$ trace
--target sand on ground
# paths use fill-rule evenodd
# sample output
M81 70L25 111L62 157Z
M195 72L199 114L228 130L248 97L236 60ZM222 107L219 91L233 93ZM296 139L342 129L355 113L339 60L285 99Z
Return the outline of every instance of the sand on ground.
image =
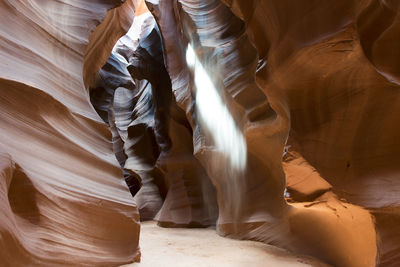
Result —
M141 224L140 240L141 254L142 252L141 263L128 264L124 267L196 267L206 267L210 266L215 267L275 267L328 266L312 258L293 254L285 250L269 245L253 241L241 241L220 237L213 228L198 229L176 228L162 228L157 226L155 222L145 222Z

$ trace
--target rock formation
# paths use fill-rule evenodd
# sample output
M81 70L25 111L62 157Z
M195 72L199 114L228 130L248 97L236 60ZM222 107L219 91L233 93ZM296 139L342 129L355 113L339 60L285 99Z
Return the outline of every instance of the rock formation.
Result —
M116 265L141 259L138 248L139 228L139 213L123 180L119 166L112 149L110 132L93 109L82 79L83 60L90 32L105 18L107 10L115 7L118 1L89 1L0 1L0 8L0 74L1 172L0 266L8 266L107 265ZM119 9L133 12L133 5L126 4ZM106 17L119 23L119 16Z
M0 85L0 123L3 133L0 137L0 196L2 200L0 225L1 241L0 259L7 265L115 265L141 260L138 242L139 220L156 220L162 227L203 227L215 224L218 234L234 238L256 240L315 257L335 266L397 266L400 262L400 184L397 178L399 174L400 130L396 123L400 108L400 70L398 49L400 42L400 4L389 0L292 1L282 0L189 0L105 1L93 0L80 3L67 0L53 1L0 1Z

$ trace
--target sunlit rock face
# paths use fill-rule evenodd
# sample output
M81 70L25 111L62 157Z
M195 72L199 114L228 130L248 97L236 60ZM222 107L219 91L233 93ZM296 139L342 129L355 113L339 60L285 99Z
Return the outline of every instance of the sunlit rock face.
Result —
M148 12L140 16L136 16L128 33L117 42L110 57L99 72L97 81L94 87L90 89L92 103L98 113L109 126L113 134L113 142L115 154L125 174L125 179L139 207L141 220L156 219L161 226L207 226L215 223L216 210L215 195L213 187L203 168L193 154L192 135L192 130L183 111L177 106L172 90L170 78L165 68L160 35L153 16Z
M8 265L115 265L140 260L138 245L139 220L154 219L163 227L202 227L215 224L218 234L232 238L256 240L315 257L335 266L398 266L400 262L400 188L399 177L400 129L396 121L400 113L399 88L400 5L397 1L371 0L355 1L219 0L77 1L0 1L0 30L0 193L0 234L0 260Z
M255 9L253 17L247 17L249 34L253 36L256 46L267 58L267 68L257 74L260 79L267 76L265 91L267 95L283 92L290 111L290 135L288 143L289 149L299 152L318 173L322 177L333 186L333 191L341 198L349 202L369 209L375 217L377 232L379 239L379 255L378 262L383 266L396 266L400 262L399 227L393 226L393 222L398 222L399 190L399 173L398 154L400 147L398 141L400 130L396 122L400 109L399 94L399 86L396 80L397 49L399 38L399 3L395 1L336 1L335 3L315 1L305 6L298 2L299 6L291 7L292 13L288 15L283 13L290 1L262 2L253 1ZM247 7L236 9L239 16L248 16ZM268 39L268 51L261 48ZM262 30L257 27L260 23L265 26ZM263 9L266 13L257 15Z
M365 266L398 264L398 227L393 227L393 221L397 221L398 187L397 153L399 132L394 119L398 113L398 85L395 79L396 68L389 49L382 49L396 46L398 39L398 5L393 1L340 1L335 3L316 1L307 2L273 1L182 1L174 7L174 1L148 1L148 6L158 22L164 40L166 63L178 104L186 111L194 130L194 153L206 169L217 190L219 213L217 228L221 234L239 238L249 238L277 244L292 250L313 255L337 266ZM216 90L246 141L246 168L240 172L233 173L231 168L225 169L219 166L229 166L229 157L220 149L206 113L201 113L201 94L211 87ZM283 167L287 175L286 203L284 197L285 177L282 168L282 154L287 154ZM330 241L323 246L319 243L321 239ZM378 27L373 21L379 21ZM377 221L371 214L376 214Z

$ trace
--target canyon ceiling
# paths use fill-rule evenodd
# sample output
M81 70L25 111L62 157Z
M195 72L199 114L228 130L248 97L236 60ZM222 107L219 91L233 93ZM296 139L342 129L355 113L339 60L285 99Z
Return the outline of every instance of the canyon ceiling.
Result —
M395 0L160 0L138 1L134 0L0 0L0 266L113 266L140 261L139 237L141 220L155 220L161 227L207 227L215 224L219 235L239 239L251 239L278 246L296 253L310 255L336 267L400 266L400 2ZM134 31L136 38L125 34Z

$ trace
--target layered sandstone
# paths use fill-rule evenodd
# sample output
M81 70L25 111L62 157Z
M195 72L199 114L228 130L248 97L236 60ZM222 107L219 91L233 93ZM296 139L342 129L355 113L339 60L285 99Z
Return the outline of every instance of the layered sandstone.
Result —
M68 264L113 265L138 260L139 211L141 220L154 219L163 227L201 227L216 224L218 234L239 239L252 239L279 246L292 251L313 256L335 266L396 266L400 263L399 176L400 129L395 122L400 111L398 46L400 42L399 3L387 0L340 1L212 0L169 0L127 1L49 2L0 1L0 18L13 24L2 23L0 27L0 121L4 134L0 136L1 166L0 197L4 200L0 210L6 217L0 223L2 252L0 256L6 263L43 265ZM136 39L118 39L139 21Z
M121 172L112 150L110 131L101 121L90 103L88 94L82 80L83 59L90 34L105 17L107 11L117 5L119 1L0 1L0 123L2 132L0 136L1 156L1 209L0 230L1 240L0 265L5 266L112 265L140 260L138 245L139 233L139 215L135 204L122 178ZM123 5L120 10L133 10L134 4ZM120 24L118 15L109 19Z

